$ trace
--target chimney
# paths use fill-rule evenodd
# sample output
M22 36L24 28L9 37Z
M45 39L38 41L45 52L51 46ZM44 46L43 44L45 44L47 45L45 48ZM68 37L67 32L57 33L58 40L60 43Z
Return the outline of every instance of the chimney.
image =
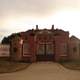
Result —
M38 25L36 25L36 30L38 30Z
M54 25L52 25L52 30L54 30Z

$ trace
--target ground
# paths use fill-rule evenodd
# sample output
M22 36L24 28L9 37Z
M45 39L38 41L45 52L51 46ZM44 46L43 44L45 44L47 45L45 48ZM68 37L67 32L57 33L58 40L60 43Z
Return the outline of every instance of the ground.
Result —
M22 70L26 68L30 65L30 63L18 62L9 61L5 60L0 60L0 74L5 73L9 73Z
M10 73L0 74L0 80L80 80L80 71L72 70L65 68L59 64L58 63L50 62L38 62L36 63L32 63L29 67L24 70L16 72Z

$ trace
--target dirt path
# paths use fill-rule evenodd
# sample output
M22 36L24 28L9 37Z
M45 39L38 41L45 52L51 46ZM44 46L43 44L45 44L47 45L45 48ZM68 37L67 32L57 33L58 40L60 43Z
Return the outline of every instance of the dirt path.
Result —
M29 67L26 69L25 70L12 73L0 74L0 80L80 80L80 71L70 70L67 69L61 66L60 64L51 62L37 62L39 63L34 63Z

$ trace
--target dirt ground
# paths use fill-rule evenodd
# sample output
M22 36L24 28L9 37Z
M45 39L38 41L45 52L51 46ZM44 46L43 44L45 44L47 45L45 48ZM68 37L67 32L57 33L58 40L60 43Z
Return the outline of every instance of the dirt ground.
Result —
M12 73L10 73L0 74L0 80L80 80L80 71L72 70L67 69L60 65L60 64L52 62L36 62L38 63L34 63L30 65L27 69L20 71Z

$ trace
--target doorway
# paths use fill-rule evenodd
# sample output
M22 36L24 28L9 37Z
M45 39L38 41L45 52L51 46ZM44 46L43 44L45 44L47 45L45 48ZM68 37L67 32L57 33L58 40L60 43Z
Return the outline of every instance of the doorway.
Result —
M49 43L41 43L43 44L39 44L37 50L37 61L53 61L54 59L54 48L53 44Z

